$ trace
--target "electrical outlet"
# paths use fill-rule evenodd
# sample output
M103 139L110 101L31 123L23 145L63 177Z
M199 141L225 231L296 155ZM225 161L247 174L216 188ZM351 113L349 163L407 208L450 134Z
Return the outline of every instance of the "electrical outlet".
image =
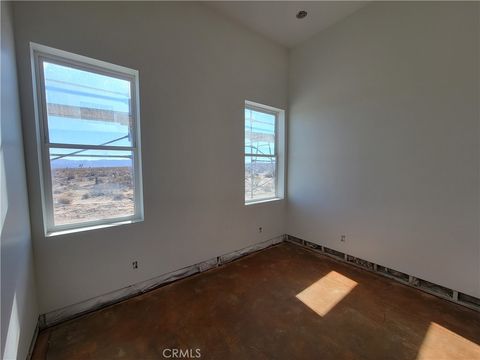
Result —
M346 235L341 235L341 242L345 242L346 240Z
M261 227L259 227L258 230L259 233L262 233L263 232L263 228Z
M134 269L138 269L138 261L133 261L132 264L132 268Z

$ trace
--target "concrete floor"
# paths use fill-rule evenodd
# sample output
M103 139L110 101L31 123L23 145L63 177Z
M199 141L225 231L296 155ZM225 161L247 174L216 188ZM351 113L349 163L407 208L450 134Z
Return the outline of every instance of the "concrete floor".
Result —
M458 359L469 360L480 359L480 314L458 305L445 301L377 275L338 262L293 245L284 243L249 256L219 268L180 281L41 332L32 359L154 359L173 358L171 349L192 350L186 355L208 359L320 359L428 359L435 360Z

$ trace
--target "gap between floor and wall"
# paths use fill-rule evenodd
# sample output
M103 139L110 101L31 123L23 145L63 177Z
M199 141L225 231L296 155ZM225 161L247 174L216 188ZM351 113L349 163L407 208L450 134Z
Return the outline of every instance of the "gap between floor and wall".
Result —
M37 327L31 344L28 358L30 358L39 331L82 316L153 290L171 283L209 270L283 242L287 242L347 264L390 278L403 284L460 305L480 312L480 299L460 292L416 277L336 250L289 235L285 234L280 236L219 256L210 259L136 284L72 305L39 316Z
M325 246L314 243L289 235L285 235L285 241L327 256L338 261L352 265L364 270L376 273L397 281L403 284L455 303L480 312L480 299L464 293L416 277L379 264L374 263L354 256L349 254L332 249Z

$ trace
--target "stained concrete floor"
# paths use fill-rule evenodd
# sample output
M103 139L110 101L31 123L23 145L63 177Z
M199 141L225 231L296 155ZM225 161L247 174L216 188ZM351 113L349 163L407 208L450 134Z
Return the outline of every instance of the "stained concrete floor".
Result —
M480 313L432 296L377 275L350 266L290 244L285 243L257 253L216 269L184 279L142 295L40 332L32 359L157 359L172 358L172 349L189 350L189 358L218 359L400 359L404 360L423 359L437 360L456 359L471 360L480 359Z

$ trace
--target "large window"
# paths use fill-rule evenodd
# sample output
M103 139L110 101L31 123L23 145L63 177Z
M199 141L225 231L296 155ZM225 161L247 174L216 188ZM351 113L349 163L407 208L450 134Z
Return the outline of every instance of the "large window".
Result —
M35 95L37 111L39 152L41 165L44 218L46 233L143 219L143 209L141 176L138 95L138 72L133 70L39 45L31 44L34 69Z
M283 115L283 111L266 106L249 102L246 102L245 113L245 204L278 199L283 197L283 153Z

